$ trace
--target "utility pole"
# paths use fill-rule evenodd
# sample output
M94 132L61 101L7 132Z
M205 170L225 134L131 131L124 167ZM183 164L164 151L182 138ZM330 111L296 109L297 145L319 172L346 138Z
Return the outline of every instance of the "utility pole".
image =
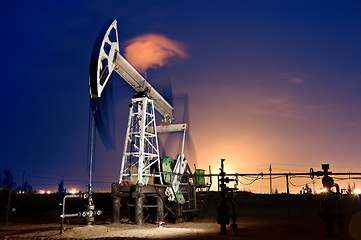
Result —
M286 176L286 184L287 190L287 194L289 194L289 175L288 174L284 175Z
M271 163L269 168L270 174L270 194L272 194L272 170Z
M25 172L24 170L23 175L21 189L21 194L25 193L24 192L24 182L25 176Z
M314 179L312 179L313 187L313 194L315 194L316 193L315 188L315 183Z
M6 210L5 219L4 225L8 225L9 219L10 210L11 206L11 193L12 191L10 187L8 189L8 198Z
M284 175L286 176L286 180L287 194L288 195L287 200L287 214L289 220L290 218L290 198L289 193L290 195L289 188L289 174Z

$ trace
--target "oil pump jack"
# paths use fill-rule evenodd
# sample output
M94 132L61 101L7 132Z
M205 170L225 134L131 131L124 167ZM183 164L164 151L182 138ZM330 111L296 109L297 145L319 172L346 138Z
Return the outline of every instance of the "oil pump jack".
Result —
M129 218L139 225L144 223L144 209L156 208L156 222L164 222L164 206L175 215L181 216L182 204L188 203L188 209L197 205L191 203L191 197L185 197L179 189L185 185L191 186L192 181L184 178L185 174L191 174L184 152L185 135L187 128L187 123L177 124L171 124L173 120L173 108L119 52L117 21L115 20L103 28L99 34L93 50L89 77L90 95L91 99L99 99L113 71L119 74L136 92L131 101L123 154L120 166L120 174L118 182L112 184L113 212L113 222L119 222L121 205L127 205ZM182 145L180 153L176 161L168 157L160 159L157 134L161 132L179 132L183 131ZM156 110L162 117L161 125L157 126L155 114ZM168 207L165 203L175 202L175 208ZM193 190L193 199L195 195L194 185Z

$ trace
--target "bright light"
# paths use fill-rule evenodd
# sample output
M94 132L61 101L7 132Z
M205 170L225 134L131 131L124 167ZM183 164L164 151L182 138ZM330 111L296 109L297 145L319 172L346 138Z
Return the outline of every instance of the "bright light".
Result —
M50 194L53 192L49 190L39 190L38 193L41 194Z
M359 189L355 189L354 188L353 193L357 195L361 194L361 190Z
M72 189L68 192L71 194L75 194L79 191L76 189Z
M326 188L322 188L320 191L320 193L326 193L327 191L327 189Z

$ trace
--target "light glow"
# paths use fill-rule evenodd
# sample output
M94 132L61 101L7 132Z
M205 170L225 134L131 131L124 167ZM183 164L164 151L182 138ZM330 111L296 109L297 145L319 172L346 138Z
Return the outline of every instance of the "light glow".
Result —
M355 189L354 191L353 189L353 194L359 195L360 193L361 195L361 190L359 189Z
M71 194L75 194L79 191L76 189L72 189L68 192Z

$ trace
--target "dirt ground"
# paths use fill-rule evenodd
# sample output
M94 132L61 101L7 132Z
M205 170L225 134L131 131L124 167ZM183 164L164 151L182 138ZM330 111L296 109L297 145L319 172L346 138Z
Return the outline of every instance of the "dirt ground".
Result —
M306 196L298 195L266 195L238 192L236 200L236 211L239 217L237 230L233 231L228 224L227 235L220 235L220 226L216 222L218 214L217 207L219 203L219 193L210 193L203 206L202 210L192 222L176 223L165 223L161 229L157 224L147 223L142 226L137 226L129 223L111 224L111 199L110 194L101 194L95 195L96 207L104 211L102 215L95 218L95 224L91 226L85 226L83 218L70 218L66 220L64 233L60 234L60 212L59 203L63 196L53 195L44 195L14 196L12 206L17 210L9 216L9 225L0 227L0 239L139 239L178 239L183 240L187 239L208 240L212 239L273 240L330 240L361 240L361 204L359 198L344 198L342 204L344 223L343 232L335 222L334 227L334 236L327 237L326 225L320 217L320 197L315 195ZM72 213L83 207L83 202L74 200L67 205L67 212Z
M64 232L60 235L59 224L54 223L48 224L15 224L0 228L0 239L181 239L196 239L200 240L205 239L242 239L259 240L263 239L276 240L284 239L297 240L301 239L320 240L326 239L345 240L353 239L357 240L361 239L360 229L361 227L361 213L359 217L351 222L347 229L347 233L342 233L339 228L335 225L335 235L330 237L326 236L326 228L324 223L318 220L301 221L297 220L277 220L273 221L267 220L263 221L252 219L242 219L237 222L238 228L234 232L228 224L227 235L220 235L220 226L214 222L187 222L175 224L169 223L165 223L162 228L155 224L146 223L142 227L124 223L120 224L109 224L111 223L96 224L91 226L70 224L66 224Z

